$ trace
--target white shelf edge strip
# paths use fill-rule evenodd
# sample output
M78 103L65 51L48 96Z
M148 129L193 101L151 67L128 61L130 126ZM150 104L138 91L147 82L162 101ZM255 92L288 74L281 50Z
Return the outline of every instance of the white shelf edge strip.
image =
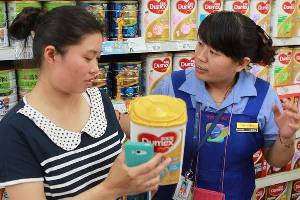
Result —
M287 182L295 180L300 179L300 169L296 169L296 170L289 171L287 172L283 172L279 173L264 177L257 179L256 180L256 188L261 188L276 184L281 183Z
M140 38L133 38L127 42L120 42L108 41L103 43L103 51L102 55L120 54L137 53L165 52L166 51L193 51L198 41L176 41L156 42L152 42L146 43ZM273 38L274 46L281 46L300 45L300 37L296 37L292 38ZM0 49L0 60L15 60L16 58L15 51L14 47L4 47Z

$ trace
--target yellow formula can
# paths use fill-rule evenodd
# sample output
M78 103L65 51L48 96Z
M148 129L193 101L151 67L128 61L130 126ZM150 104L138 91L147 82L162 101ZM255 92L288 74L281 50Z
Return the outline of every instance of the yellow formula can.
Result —
M129 111L131 123L131 140L134 141L152 143L154 146L155 153L162 153L166 157L170 157L172 161L169 166L165 169L161 175L161 185L175 184L179 181L183 161L183 157L185 138L185 134L187 118L186 106L184 101L180 99L172 97L160 95L149 95L151 96L138 97L131 102L129 106Z

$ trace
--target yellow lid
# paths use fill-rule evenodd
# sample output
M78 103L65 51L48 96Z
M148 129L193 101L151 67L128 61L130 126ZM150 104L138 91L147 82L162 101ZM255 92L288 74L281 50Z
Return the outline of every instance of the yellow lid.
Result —
M187 115L186 106L184 101L178 98L168 96L158 95L148 95L150 96L138 97L134 99L134 100L130 102L129 108L129 112L131 121L137 124L150 127L169 127L181 125L187 123Z

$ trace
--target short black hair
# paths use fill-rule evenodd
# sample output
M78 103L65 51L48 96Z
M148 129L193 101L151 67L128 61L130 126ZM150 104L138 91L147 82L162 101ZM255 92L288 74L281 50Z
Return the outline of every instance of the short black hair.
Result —
M245 57L249 57L252 63L257 63L266 65L270 65L275 59L275 50L272 46L272 40L261 27L257 25L248 17L236 12L226 11L219 12L213 13L206 17L199 27L198 31L198 35L199 39L210 46L214 49L223 53L227 56L231 58L236 61L240 61Z

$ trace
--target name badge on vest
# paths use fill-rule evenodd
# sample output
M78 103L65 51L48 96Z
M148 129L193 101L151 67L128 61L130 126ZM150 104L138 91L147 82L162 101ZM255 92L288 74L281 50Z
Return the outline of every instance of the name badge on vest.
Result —
M173 198L173 200L190 200L192 192L191 193L193 182L191 180L185 177L181 176L176 188Z
M236 127L236 132L242 133L253 132L258 132L258 127L259 129L258 123L247 123L237 122Z

